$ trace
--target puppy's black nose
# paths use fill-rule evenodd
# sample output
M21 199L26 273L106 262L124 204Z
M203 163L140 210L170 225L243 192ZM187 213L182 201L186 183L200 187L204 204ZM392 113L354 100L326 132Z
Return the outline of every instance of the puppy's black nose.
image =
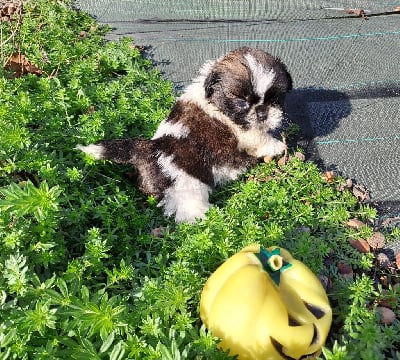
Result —
M266 121L268 117L269 105L263 104L256 106L255 109L257 116L259 122L264 122Z

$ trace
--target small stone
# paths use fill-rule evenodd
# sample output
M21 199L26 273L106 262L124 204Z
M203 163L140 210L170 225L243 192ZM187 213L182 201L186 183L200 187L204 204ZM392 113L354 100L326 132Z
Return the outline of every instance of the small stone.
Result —
M379 232L374 232L371 237L368 238L367 241L372 248L375 249L383 248L385 244L385 237L383 233Z
M382 253L378 253L376 257L378 265L382 268L386 268L390 266L390 260L386 254Z
M390 309L386 307L380 306L379 306L376 308L381 317L380 322L384 324L389 325L393 323L396 317L395 313Z
M341 260L341 261L338 262L338 270L339 274L343 277L347 279L353 278L353 270L351 266L351 265L348 264Z
M370 246L367 241L361 238L359 239L350 239L350 244L353 248L357 249L360 253L366 253L370 252Z
M345 224L351 228L358 230L359 229L366 226L366 224L360 220L356 219L351 219Z

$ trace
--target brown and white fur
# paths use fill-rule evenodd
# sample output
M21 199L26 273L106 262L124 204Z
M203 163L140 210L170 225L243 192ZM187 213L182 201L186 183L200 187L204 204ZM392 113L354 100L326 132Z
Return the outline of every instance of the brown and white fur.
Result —
M176 222L193 222L198 218L203 218L210 206L209 195L215 187L235 179L256 163L258 158L273 157L282 153L285 149L284 143L273 137L273 131L281 126L283 117L282 105L285 95L292 87L291 78L284 64L263 51L255 48L241 47L214 61L207 62L201 69L199 75L177 100L168 117L162 121L152 139L130 139L110 140L84 146L80 145L76 148L93 155L97 159L106 159L123 164L131 164L137 169L139 187L144 193L155 195L166 216L175 215Z

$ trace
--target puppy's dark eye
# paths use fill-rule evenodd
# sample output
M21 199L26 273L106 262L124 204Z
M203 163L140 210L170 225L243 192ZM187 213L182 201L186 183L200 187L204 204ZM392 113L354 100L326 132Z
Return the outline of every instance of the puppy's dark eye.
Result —
M260 97L258 95L252 94L245 99L247 100L249 104L256 104L260 101Z
M245 110L249 108L249 104L246 100L242 99L235 99L234 101L234 105L238 108L242 110Z

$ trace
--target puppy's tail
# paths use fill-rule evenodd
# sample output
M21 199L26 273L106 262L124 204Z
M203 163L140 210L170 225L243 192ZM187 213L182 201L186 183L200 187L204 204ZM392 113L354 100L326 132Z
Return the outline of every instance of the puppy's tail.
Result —
M117 140L109 140L101 141L95 144L91 144L86 146L81 145L77 145L76 149L80 150L86 153L92 155L95 159L102 160L110 160L116 163L123 164L135 164L137 155L137 149L140 143L145 140L133 139L119 139Z

